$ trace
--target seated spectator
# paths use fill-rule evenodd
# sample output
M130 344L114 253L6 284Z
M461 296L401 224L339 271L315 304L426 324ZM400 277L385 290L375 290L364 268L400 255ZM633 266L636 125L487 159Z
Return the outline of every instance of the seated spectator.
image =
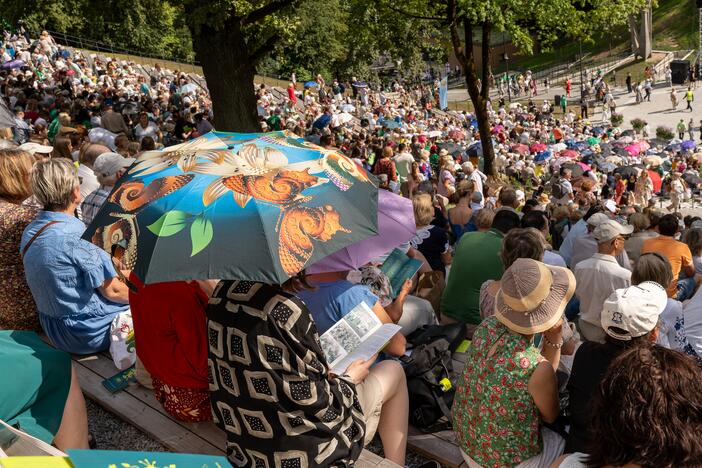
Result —
M658 336L657 322L666 305L667 298L663 287L653 282L643 282L637 285L615 290L603 304L601 316L601 325L606 335L604 343L585 341L578 349L575 355L571 374L567 386L569 395L570 421L570 430L565 449L565 453L580 452L588 452L590 437L588 432L589 420L592 413L592 401L608 367L620 354L633 347L649 345L655 342Z
M598 250L594 256L579 263L573 271L577 281L576 295L580 302L579 309L580 313L579 326L582 336L589 341L604 342L605 332L600 325L602 306L604 302L615 290L628 287L631 283L631 272L618 264L615 258L624 248L624 237L632 232L631 226L624 226L611 219L599 224L592 234L593 238L597 242ZM591 219L599 215L595 214Z
M128 311L128 288L118 278L110 256L103 250L81 238L86 226L73 216L80 199L80 187L76 169L72 162L61 159L37 162L34 167L31 180L33 193L44 208L24 231L20 246L27 282L34 298L42 328L55 346L68 352L79 354L86 354L106 350L110 343L110 325L117 315Z
M505 269L508 268L519 258L528 258L539 261L543 261L544 248L542 239L538 231L532 228L527 228L523 229L518 228L510 230L503 240L500 252L500 258ZM495 314L495 303L496 297L501 287L501 280L489 280L484 282L480 289L480 315L482 319L491 316Z
M521 221L521 226L524 228L533 228L540 232L544 246L543 262L549 265L564 267L568 267L567 266L562 256L558 253L552 250L550 245L546 241L550 232L550 225L548 217L543 211L537 210L533 210L528 213L525 213Z
M0 272L0 329L41 331L35 305L25 278L19 247L23 231L37 215L37 210L20 204L31 195L30 175L34 161L31 155L23 151L3 148L0 153L0 228Z
M212 420L208 387L206 313L208 296L197 282L168 282L144 285L133 272L129 278L137 290L129 292L129 302L134 324L134 333L137 356L151 376L155 396L169 414L177 419L188 422L196 422Z
M648 239L659 236L656 232L649 230L650 222L649 218L646 214L640 213L632 213L628 219L628 224L634 227L634 230L632 234L625 242L625 249L630 260L634 265L641 254L641 250L644 242Z
M688 245L682 242L675 240L674 236L679 232L680 228L678 218L673 214L669 214L662 217L658 225L659 236L645 241L642 248L642 253L657 252L662 254L667 257L671 265L673 274L673 281L668 286L668 295L681 301L688 299L694 294L695 286L695 267L692 258L692 254Z
M399 363L389 360L374 365L375 359L353 362L342 376L331 375L319 339L315 322L304 302L293 296L309 285L299 278L293 278L281 286L241 281L222 281L217 286L207 307L212 408L217 424L227 433L227 452L231 462L240 466L303 465L305 460L315 466L349 466L359 457L363 446L379 432L386 458L402 466L405 462L409 405L405 375Z
M702 441L697 436L702 429L702 374L698 366L678 352L655 346L636 346L622 354L612 362L598 387L593 388L594 400L591 410L591 417L587 427L592 436L592 441L586 454L580 452L562 457L551 467L572 468L601 467L693 467L702 466ZM642 411L642 402L646 402L645 411Z
M354 284L346 279L348 272L331 272L307 275L307 280L314 289L306 289L297 293L297 297L301 299L309 309L320 333L324 333L357 306L363 302L373 311L382 323L399 323L401 318L403 305L411 287L411 280L406 281L397 298L385 309L381 304L377 296L370 291L369 287L363 284ZM404 354L406 342L404 336L398 333L391 340L385 349L386 353L393 356L400 356Z
M598 243L592 233L599 224L611 219L610 217L603 213L595 213L587 219L587 233L576 238L573 244L573 252L570 265L570 269L575 269L581 261L592 258L598 252ZM625 250L623 249L615 255L617 263L622 267L631 271L631 263Z
M87 196L81 205L81 210L84 223L88 226L93 220L111 192L117 182L125 172L128 167L135 161L130 158L125 158L116 153L104 153L97 157L93 165L93 171L97 179L100 184L99 188Z
M88 449L88 430L86 406L76 374L72 367L70 355L47 345L34 332L26 331L0 330L0 367L6 377L0 389L0 419L26 433L58 448L63 451L70 449Z
M81 198L81 203L91 193L98 189L100 185L93 170L94 162L100 154L112 152L109 148L101 144L93 143L86 143L81 148L79 154L79 165L77 174L80 180Z
M445 267L451 264L451 256L448 236L445 230L440 227L432 225L435 215L435 210L430 194L422 193L414 196L412 200L414 209L415 221L417 229L417 233L411 242L412 247L416 249L423 254L432 270L445 274Z
M471 185L462 182L458 184L458 188L454 195L456 202L455 207L448 209L448 220L450 224L453 235L454 242L457 242L465 232L469 232L469 227L473 212L470 206L470 198L473 192Z
M696 274L702 274L702 229L698 228L692 228L685 231L682 241L687 244L690 249Z
M504 210L495 214L490 231L465 233L456 247L451 271L441 301L442 322L460 322L468 324L468 334L481 322L479 302L480 294L480 289L484 282L491 279L496 280L502 276L503 270L503 265L499 255L504 237L510 230L519 226L519 216L512 211ZM479 216L489 209L485 208L479 212Z
M496 314L485 319L477 328L467 354L466 367L458 383L453 408L453 426L461 452L468 466L547 466L562 453L564 441L557 433L540 426L540 422L551 423L557 419L559 408L555 371L558 367L563 344L562 331L562 317L565 307L575 288L575 281L571 272L564 268L548 266L535 260L522 258L516 260L504 273L496 301ZM542 333L544 345L541 352L533 345L533 335Z

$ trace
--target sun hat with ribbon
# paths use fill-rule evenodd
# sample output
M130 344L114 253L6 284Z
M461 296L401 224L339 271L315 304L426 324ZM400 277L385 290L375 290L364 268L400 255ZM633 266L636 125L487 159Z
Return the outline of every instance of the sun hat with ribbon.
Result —
M566 268L551 266L532 259L520 258L515 261L504 273L500 281L501 287L497 294L495 302L495 313L496 319L515 332L529 335L545 331L556 325L561 318L568 302L573 295L575 290L576 282L572 272Z

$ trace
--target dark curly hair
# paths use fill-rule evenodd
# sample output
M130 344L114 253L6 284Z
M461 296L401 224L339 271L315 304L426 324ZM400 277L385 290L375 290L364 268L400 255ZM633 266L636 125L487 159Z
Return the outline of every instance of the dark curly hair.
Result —
M622 466L628 463L637 464L644 468L677 468L702 466L702 393L702 371L690 357L679 352L653 345L636 347L625 352L611 363L595 397L590 428L590 441L588 466L600 467L608 465Z

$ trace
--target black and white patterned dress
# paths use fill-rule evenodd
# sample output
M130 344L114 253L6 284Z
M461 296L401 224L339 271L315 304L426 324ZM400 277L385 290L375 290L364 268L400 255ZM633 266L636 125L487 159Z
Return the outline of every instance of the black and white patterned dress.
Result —
M320 345L317 329L307 308L300 300L276 286L244 281L221 281L213 293L208 306L209 373L212 409L216 424L227 432L227 455L234 466L297 468L336 466L353 466L362 449L365 430L363 415L353 383L343 378L329 379L327 363Z

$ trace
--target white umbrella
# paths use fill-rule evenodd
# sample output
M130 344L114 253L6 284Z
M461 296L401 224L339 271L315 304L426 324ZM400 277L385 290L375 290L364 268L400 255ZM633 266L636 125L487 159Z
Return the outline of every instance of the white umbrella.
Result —
M341 112L338 117L341 124L345 124L353 120L353 116L350 114L346 112Z
M352 112L356 110L355 106L354 106L350 104L345 104L341 106L341 110L344 112Z
M434 130L429 132L428 131L427 135L429 138L433 138L440 137L442 134L442 132L438 130Z

